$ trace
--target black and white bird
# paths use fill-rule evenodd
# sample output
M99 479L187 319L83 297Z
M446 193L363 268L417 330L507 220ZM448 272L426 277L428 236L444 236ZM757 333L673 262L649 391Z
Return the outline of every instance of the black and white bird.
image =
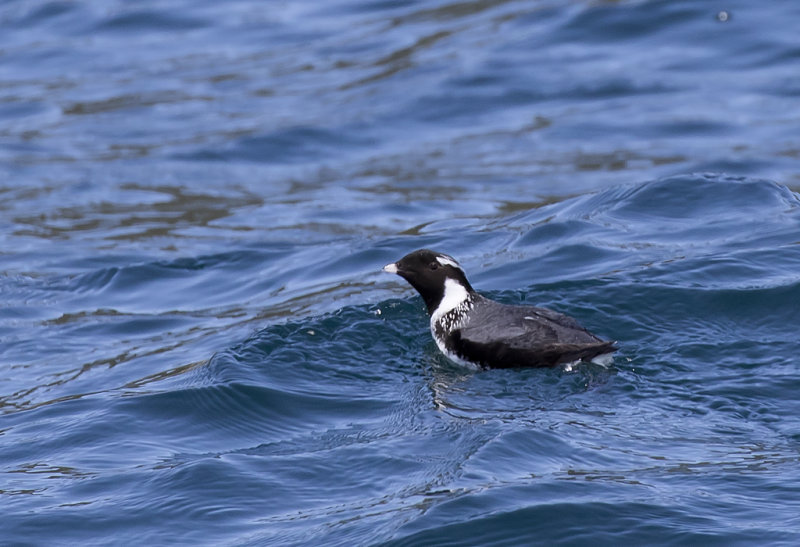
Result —
M610 361L610 354L617 349L612 341L605 341L586 330L573 318L545 308L502 304L482 296L471 287L462 268L452 256L422 248L409 254L398 261L385 266L382 270L404 277L419 293L425 302L430 318L431 331L438 348L451 360L466 366L497 368L528 367L549 367L585 360Z

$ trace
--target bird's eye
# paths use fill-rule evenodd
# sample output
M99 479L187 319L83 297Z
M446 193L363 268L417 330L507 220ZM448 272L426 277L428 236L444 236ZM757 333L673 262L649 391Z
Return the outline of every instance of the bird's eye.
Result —
M430 270L437 270L439 267L439 263L436 261L432 262L429 265Z

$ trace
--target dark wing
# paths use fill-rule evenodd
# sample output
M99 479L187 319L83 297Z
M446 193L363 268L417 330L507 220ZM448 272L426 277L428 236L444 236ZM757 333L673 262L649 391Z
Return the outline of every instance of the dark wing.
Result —
M604 341L586 330L573 318L548 309L524 306L508 306L484 299L479 308L480 321L464 327L453 333L453 344L456 352L470 357L488 367L501 368L528 366L551 366L583 359L588 360L616 349L612 342Z
M557 325L567 329L571 329L588 333L585 328L580 325L578 321L571 317L555 311L544 308L534 307L520 307L520 309L525 310L527 316L537 317L544 320L551 321Z

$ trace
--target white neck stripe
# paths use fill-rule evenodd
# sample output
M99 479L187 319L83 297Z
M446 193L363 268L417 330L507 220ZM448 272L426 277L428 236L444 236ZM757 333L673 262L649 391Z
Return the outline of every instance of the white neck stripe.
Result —
M460 267L457 262L456 262L452 259L446 256L441 255L436 257L437 262L438 262L443 266L449 265L450 266L460 269Z
M445 281L445 288L443 296L439 304L431 316L431 322L434 323L445 314L459 306L468 299L469 295L465 287L459 282L448 277Z

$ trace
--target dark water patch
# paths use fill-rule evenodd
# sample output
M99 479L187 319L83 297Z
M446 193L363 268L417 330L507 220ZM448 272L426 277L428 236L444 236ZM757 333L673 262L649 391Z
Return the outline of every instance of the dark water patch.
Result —
M107 18L93 28L93 32L108 32L117 36L121 33L137 33L183 31L204 27L208 25L208 21L199 18L195 15L190 16L186 14L179 15L165 10L159 11L140 9L116 14Z
M40 25L46 21L60 18L65 15L79 10L80 6L73 2L50 1L42 3L32 8L23 16L17 19L16 23L23 25Z
M497 545L516 545L520 542L538 542L544 534L566 545L579 545L589 541L602 545L615 545L630 538L642 538L646 541L667 545L695 542L711 545L730 545L730 542L745 544L752 541L789 541L792 533L761 529L747 533L729 534L719 533L714 519L642 500L636 503L612 504L599 500L591 502L584 501L502 511L487 511L476 518L465 518L462 524L431 525L430 529L413 533L402 539L387 542L386 545L416 545L421 544L454 545L467 545L476 542ZM578 518L582 524L581 531L575 531L575 522ZM454 512L465 507L452 507ZM503 532L512 528L516 533ZM447 521L454 521L452 513Z
M560 31L561 35L583 43L594 41L602 42L622 40L651 39L666 30L673 30L693 21L701 21L709 29L716 29L713 19L708 17L711 12L684 4L677 4L666 1L658 1L645 4L635 2L620 6L612 5L601 5L578 11Z
M212 149L197 151L188 155L176 156L182 159L209 161L243 161L266 162L272 164L295 163L304 163L308 157L333 157L341 155L343 148L361 149L375 142L364 134L364 128L349 131L341 129L327 130L304 127L295 127L279 130L269 135L244 137L225 149Z

